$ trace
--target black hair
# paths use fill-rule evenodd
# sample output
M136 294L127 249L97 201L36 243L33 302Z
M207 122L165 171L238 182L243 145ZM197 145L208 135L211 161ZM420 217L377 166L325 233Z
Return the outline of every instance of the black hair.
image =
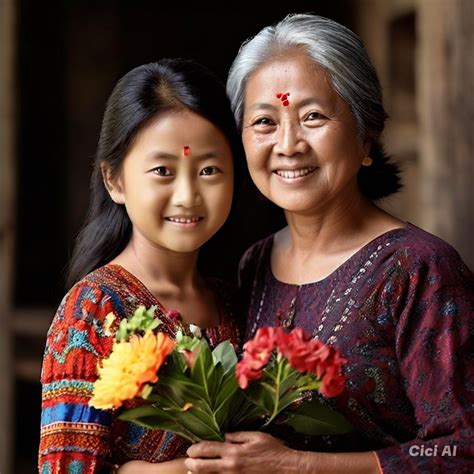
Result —
M188 110L198 114L213 123L226 137L232 150L234 162L234 181L238 182L241 176L240 163L244 162L242 144L225 90L224 85L217 76L204 66L189 59L163 59L156 62L139 66L129 72L118 81L107 103L102 124L90 187L90 205L85 223L77 238L68 270L67 283L70 287L87 274L115 258L126 246L131 238L132 226L124 205L116 204L111 198L104 184L101 169L102 163L107 165L113 178L118 176L121 171L124 159L139 131L151 121L165 113L176 110Z
M402 186L400 176L401 171L399 164L392 161L389 155L386 154L380 141L375 139L371 144L370 150L368 155L372 160L371 166L360 166L357 178L360 191L368 199L374 201L387 197L397 192Z

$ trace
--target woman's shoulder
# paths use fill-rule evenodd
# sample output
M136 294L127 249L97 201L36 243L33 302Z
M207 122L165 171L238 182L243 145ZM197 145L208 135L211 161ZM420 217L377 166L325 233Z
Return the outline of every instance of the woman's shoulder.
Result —
M454 247L444 240L437 236L411 223L408 223L401 234L400 238L395 238L392 244L398 255L404 254L418 261L426 261L424 262L444 260L461 261L461 257Z
M397 232L388 233L379 240L377 249L383 248L387 255L387 262L399 268L410 277L416 274L426 276L431 275L430 278L442 279L443 281L464 279L463 280L473 281L474 277L472 273L463 261L461 257L454 247L444 240L430 233L411 223L407 223L406 227Z
M245 271L246 267L251 266L256 266L258 262L262 260L264 256L270 253L273 243L275 236L274 232L256 242L245 251L240 260L239 267L239 273Z

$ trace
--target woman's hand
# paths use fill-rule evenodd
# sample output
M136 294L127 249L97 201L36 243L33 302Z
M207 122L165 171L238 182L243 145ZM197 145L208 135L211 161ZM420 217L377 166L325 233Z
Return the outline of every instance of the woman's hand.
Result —
M380 472L377 457L374 452L347 453L324 453L293 450L287 447L279 440L267 434L260 432L239 432L226 435L226 443L206 441L199 443L190 447L187 452L189 459L184 461L185 466L192 474L211 473L230 473L261 474L265 473L278 474L294 473L303 474L345 474L349 472L353 474L376 474Z
M143 461L130 461L124 464L117 470L117 474L186 474L187 470L184 464L185 458L179 458L174 460L158 463L151 463Z
M226 442L205 441L194 445L189 448L187 453L190 458L185 461L185 467L193 473L242 473L249 474L256 473L260 474L269 472L273 474L297 472L297 452L287 447L279 440L266 433L258 432L238 432L226 434Z

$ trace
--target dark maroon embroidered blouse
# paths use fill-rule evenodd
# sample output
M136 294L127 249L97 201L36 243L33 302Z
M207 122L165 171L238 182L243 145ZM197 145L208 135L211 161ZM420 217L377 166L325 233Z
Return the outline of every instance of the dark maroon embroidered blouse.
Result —
M333 401L326 401L347 417L356 429L351 435L311 438L279 433L294 447L305 450L343 452L375 450L384 473L439 472L472 473L474 468L474 357L473 344L474 324L474 277L454 249L445 242L411 224L404 228L389 231L370 242L326 278L317 282L300 285L282 283L273 276L270 264L273 236L259 241L246 252L241 261L239 274L242 296L247 309L246 339L252 336L258 327L285 324L301 327L314 336L337 347L348 360L345 370L347 380L345 392ZM436 447L436 456L420 455Z

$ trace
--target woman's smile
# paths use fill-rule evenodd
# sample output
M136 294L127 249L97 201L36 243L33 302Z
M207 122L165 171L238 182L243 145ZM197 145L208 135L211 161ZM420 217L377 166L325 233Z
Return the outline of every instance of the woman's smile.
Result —
M317 169L316 167L312 167L288 168L280 168L273 171L272 172L280 181L286 184L297 184L301 183L311 177Z

